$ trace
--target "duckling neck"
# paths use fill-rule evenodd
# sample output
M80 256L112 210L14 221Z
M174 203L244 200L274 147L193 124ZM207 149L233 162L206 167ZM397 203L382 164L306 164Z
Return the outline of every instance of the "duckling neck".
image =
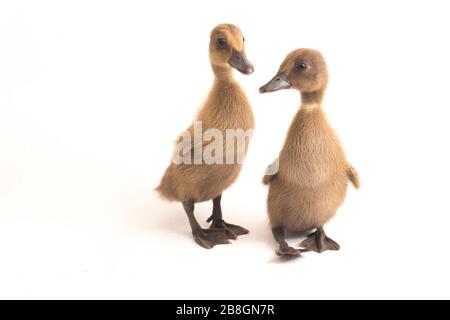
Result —
M223 67L215 65L212 65L212 69L216 79L217 80L221 82L230 82L228 83L234 82L233 73L231 69L232 68Z
M305 92L301 92L301 110L306 111L310 111L315 110L321 107L321 105L323 98L324 94L324 90L316 90L318 91Z

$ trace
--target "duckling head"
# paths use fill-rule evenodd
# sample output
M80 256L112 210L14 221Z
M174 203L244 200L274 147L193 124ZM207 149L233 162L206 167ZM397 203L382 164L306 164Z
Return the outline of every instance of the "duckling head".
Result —
M245 54L244 38L241 31L237 26L230 24L220 24L213 29L210 37L209 54L211 63L215 71L225 73L229 73L233 67L240 72L247 75L253 73L254 67L247 58Z
M266 84L259 89L260 93L274 92L279 90L292 88L300 91L304 95L310 95L314 93L321 93L320 97L326 88L328 80L328 73L326 64L324 59L320 52L312 49L298 49L289 53L281 65L277 74Z

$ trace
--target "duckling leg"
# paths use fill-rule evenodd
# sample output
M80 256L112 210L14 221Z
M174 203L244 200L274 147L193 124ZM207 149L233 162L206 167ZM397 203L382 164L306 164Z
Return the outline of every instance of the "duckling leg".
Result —
M315 232L309 235L300 245L302 247L310 250L315 251L320 253L327 250L339 250L340 248L339 244L333 240L327 237L322 227L318 227Z
M300 256L303 251L303 250L294 248L289 246L287 242L285 241L285 237L284 228L282 227L275 227L277 228L272 228L272 230L273 236L275 240L279 245L278 249L276 250L276 254L279 256Z
M188 217L194 239L199 245L207 249L210 249L216 245L221 244L228 244L230 243L227 236L223 230L219 229L202 229L194 215L194 201L191 200L182 202L185 211Z
M224 230L229 239L236 239L240 235L248 234L250 232L244 228L237 225L230 224L225 222L222 217L221 203L221 195L220 195L213 199L213 211L211 216L207 219L207 223L212 221L210 228L213 229L219 229Z

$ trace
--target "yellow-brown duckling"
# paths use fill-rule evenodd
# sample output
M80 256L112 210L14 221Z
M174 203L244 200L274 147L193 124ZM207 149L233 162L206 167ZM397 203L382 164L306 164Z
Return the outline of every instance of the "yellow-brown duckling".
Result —
M216 245L229 243L229 239L235 239L239 235L247 234L248 230L239 226L227 223L222 219L221 200L222 192L236 180L242 167L242 163L224 164L208 164L203 161L199 164L191 163L171 163L162 178L157 190L167 200L181 202L187 215L195 241L201 246L209 249ZM240 129L247 131L254 128L254 118L250 105L244 92L233 77L233 68L244 74L251 74L255 69L246 57L244 47L244 38L241 31L237 26L230 24L220 24L213 29L210 36L209 55L212 68L215 77L213 85L208 97L198 113L196 121L200 121L203 133L209 129L218 129L225 137L227 129ZM210 228L206 229L201 228L194 215L194 203L213 200L213 208L212 215L207 221L212 221ZM189 146L191 151L200 148L205 149L211 141L197 141L193 140ZM194 123L187 129L191 136L194 136ZM246 139L244 154L247 150L249 139ZM225 139L222 146L226 148Z
M272 92L283 89L292 88L301 91L301 106L290 127L283 147L279 155L278 162L273 167L278 167L278 173L264 176L263 182L269 185L269 191L267 203L269 217L273 235L279 246L277 250L277 255L300 255L302 251L311 251L339 250L340 245L325 235L323 227L335 214L345 198L349 179L357 189L359 186L359 180L357 172L347 161L339 140L334 131L330 126L321 105L328 81L328 73L325 61L320 52L310 49L299 49L288 54L275 77L265 85L260 88L260 93ZM305 232L315 229L300 245L303 249L295 249L287 244L284 234L285 230L297 232Z

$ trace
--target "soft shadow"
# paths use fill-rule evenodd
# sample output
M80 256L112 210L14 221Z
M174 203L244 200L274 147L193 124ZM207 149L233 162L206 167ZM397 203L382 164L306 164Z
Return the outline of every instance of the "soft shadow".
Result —
M305 257L303 254L298 256L277 256L275 253L275 249L273 250L273 254L274 256L267 262L274 264L283 264L292 263L295 261L303 260Z
M133 207L127 209L129 222L133 228L140 229L150 233L157 231L161 231L191 239L192 237L188 220L181 204L174 202L167 202L148 190L143 190L128 199L128 204L133 204ZM272 255L269 261L271 263L289 263L295 260L302 259L302 256L298 257L278 257L275 253L277 245L273 238L270 226L267 218L263 218L261 213L253 212L247 212L243 209L232 208L224 210L224 218L231 223L238 224L250 230L250 235L241 236L247 241L260 244L266 247L268 253ZM204 228L208 227L206 220L210 215L212 208L211 203L196 204L195 213L197 220ZM291 246L298 247L300 243L311 231L306 232L286 232L286 240Z

